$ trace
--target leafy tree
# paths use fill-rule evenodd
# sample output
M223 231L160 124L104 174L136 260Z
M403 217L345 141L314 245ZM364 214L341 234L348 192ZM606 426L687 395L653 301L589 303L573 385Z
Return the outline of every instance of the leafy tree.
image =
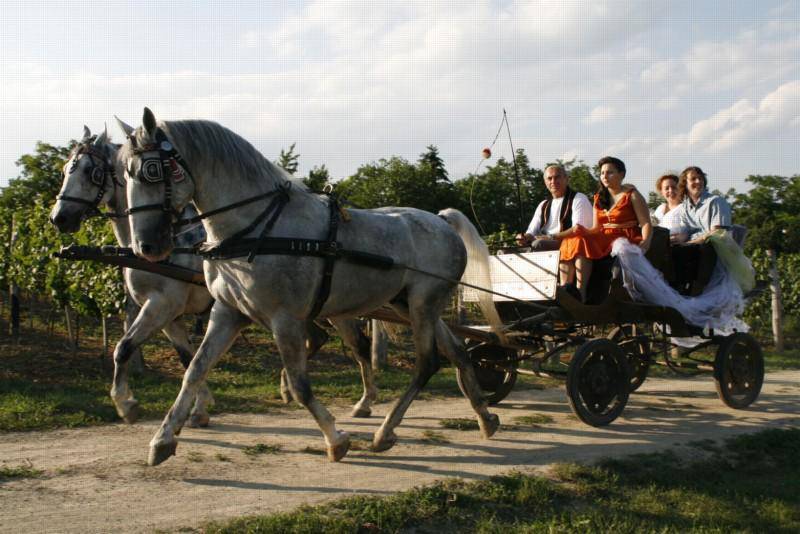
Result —
M418 162L418 167L421 172L429 174L433 177L434 181L449 181L448 172L443 161L439 155L438 147L434 145L429 145L426 151L420 155Z
M651 211L656 209L660 205L665 202L663 199L657 192L651 191L648 194L648 199L647 203L648 207Z
M412 164L403 158L395 156L359 167L355 174L337 183L337 192L354 205L364 208L372 208L384 206L409 206L433 212L454 205L458 200L455 188L446 178L446 171L443 163L435 164L431 158L432 150L421 155L419 164Z
M293 152L297 143L292 143L288 150L288 151L281 149L280 155L276 164L282 168L291 175L294 175L298 169L300 155Z
M9 210L31 205L41 198L48 199L54 199L60 188L62 177L62 170L69 154L77 142L71 141L67 147L61 147L39 142L36 145L34 154L25 154L17 160L16 164L20 169L19 177L11 179L8 185L0 193L0 207Z
M309 187L313 191L321 191L330 181L329 171L324 164L322 165L313 167L309 172L308 176L303 179L304 184Z
M754 186L745 194L735 194L733 203L734 219L739 223L748 227L747 245L749 251L755 248L772 249L779 253L800 252L800 174L790 178L768 175L751 175L746 180Z

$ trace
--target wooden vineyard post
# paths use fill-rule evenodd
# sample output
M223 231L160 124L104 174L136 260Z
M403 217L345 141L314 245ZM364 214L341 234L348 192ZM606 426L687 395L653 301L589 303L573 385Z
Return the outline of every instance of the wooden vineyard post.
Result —
M108 347L107 324L107 318L105 314L101 314L102 338L103 348L102 357L104 360L108 353Z
M766 253L769 260L769 272L771 296L772 327L775 350L781 353L784 349L783 316L782 295L780 284L780 280L777 263L777 255L775 249L768 249Z
M18 285L12 280L9 286L10 319L9 328L9 333L14 341L18 343L19 341L20 329L20 312L19 289ZM12 214L11 225L10 245L9 249L12 250L17 239L17 234L15 226L15 221Z
M73 331L71 319L70 314L70 308L67 303L64 307L65 325L66 323L67 332L70 345L74 353L77 349L75 337L73 335Z

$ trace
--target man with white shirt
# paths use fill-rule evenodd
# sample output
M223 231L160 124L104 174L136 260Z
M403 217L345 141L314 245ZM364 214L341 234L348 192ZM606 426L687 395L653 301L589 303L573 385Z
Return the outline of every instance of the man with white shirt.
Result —
M568 185L569 177L564 167L560 165L549 165L544 172L544 184L553 197L543 201L539 204L525 233L517 234L516 239L518 245L522 247L530 245L532 251L558 250L560 246L560 240L568 235L571 228L576 224L580 224L586 228L591 228L593 223L592 205L586 196L582 193L571 190Z

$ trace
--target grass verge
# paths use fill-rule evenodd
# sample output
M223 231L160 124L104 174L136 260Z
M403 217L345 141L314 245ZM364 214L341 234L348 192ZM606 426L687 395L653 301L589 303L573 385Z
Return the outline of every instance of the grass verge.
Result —
M355 497L316 507L304 507L294 512L238 519L227 523L214 523L203 526L201 531L215 533L252 532L504 532L800 532L800 429L783 429L736 437L720 445L717 454L700 456L691 447L600 462L594 465L560 464L553 468L548 478L515 473L470 483L454 479L387 497Z

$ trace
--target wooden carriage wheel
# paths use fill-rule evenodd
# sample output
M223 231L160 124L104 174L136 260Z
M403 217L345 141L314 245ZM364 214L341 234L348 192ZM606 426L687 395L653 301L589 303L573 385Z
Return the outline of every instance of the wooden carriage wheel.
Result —
M467 350L481 390L490 405L495 405L502 401L512 391L517 379L516 351L498 346L481 343L468 343ZM457 381L461 391L465 392L460 371L457 370Z
M754 337L745 333L736 333L725 338L719 346L714 363L714 374L716 389L720 398L727 406L737 409L744 409L757 399L763 384L764 372L764 363L763 354L760 346Z
M630 383L627 359L622 349L615 343L607 339L599 338L588 341L580 346L573 356L568 369L566 388L571 409L578 418L588 425L598 427L610 424L621 414L628 400Z

